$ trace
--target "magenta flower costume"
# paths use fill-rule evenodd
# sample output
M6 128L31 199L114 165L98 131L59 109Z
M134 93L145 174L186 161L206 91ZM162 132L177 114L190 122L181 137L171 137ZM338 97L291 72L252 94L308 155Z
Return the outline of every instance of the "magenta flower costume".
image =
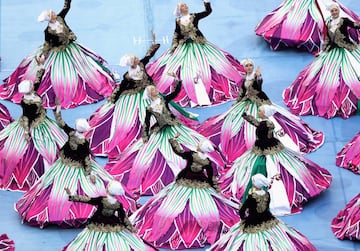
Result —
M15 251L15 248L14 241L9 238L6 234L1 234L0 237L0 251Z
M10 114L8 110L4 105L0 103L0 131L6 127L9 123L13 121L13 119L12 119Z
M60 112L54 112L59 124L63 128L70 138L60 150L60 156L47 172L32 186L30 190L23 195L15 205L15 207L19 214L23 222L42 228L50 224L57 225L64 228L73 227L79 227L84 224L87 220L94 213L95 209L92 205L67 201L68 197L64 189L66 187L78 194L84 196L91 196L96 197L105 194L105 188L106 184L113 180L113 177L109 174L93 160L90 154L89 144L82 133L90 128L85 119L78 119L76 122L76 130L70 127L62 120ZM126 210L133 211L136 207L135 200L125 193L119 200L128 203L123 206L130 206Z
M231 229L212 245L208 251L276 251L315 251L317 250L310 242L307 238L293 228L288 226L280 220L274 217L269 210L270 202L270 193L263 189L263 186L267 187L271 181L261 174L257 174L252 177L254 187L251 189L249 194L239 211L241 222L234 225Z
M278 7L269 14L256 26L255 30L256 34L263 37L269 44L271 49L278 50L287 47L291 47L308 51L314 54L318 54L321 50L321 45L324 41L326 30L325 20L324 15L329 3L338 3L341 10L344 14L344 16L354 21L360 21L360 18L353 12L345 7L335 0L284 0L279 7ZM355 41L359 41L359 33L353 29L351 32L351 36Z
M343 149L336 155L336 165L342 167L351 171L356 174L360 174L360 131L349 143L345 145Z
M21 96L18 92L18 84L24 79L34 80L38 65L43 63L45 70L44 77L38 89L38 94L42 97L45 108L55 107L55 99L57 96L61 104L62 108L71 108L79 105L93 103L103 99L106 96L110 96L115 84L112 75L105 65L105 61L98 55L79 44L75 42L76 36L68 26L65 21L65 17L70 9L71 0L65 0L64 9L54 18L55 13L50 10L43 11L39 17L38 21L50 21L45 31L45 43L22 61L18 67L9 77L5 79L0 87L0 98L10 100L17 103L21 102Z
M136 233L134 228L128 219L124 210L123 205L113 196L119 196L124 194L124 191L120 191L121 184L117 182L113 181L108 184L108 192L107 196L97 197L93 198L85 196L73 195L69 196L69 200L78 203L84 203L98 208L89 220L85 229L79 233L77 237L66 246L62 251L77 251L81 250L86 251L113 251L117 250L121 251L125 250L132 251L155 251L157 250L143 241Z
M169 110L169 103L179 92L181 88L181 81L177 81L176 88L174 92L163 97L159 96L154 86L150 86L146 89L146 93L151 92L151 102L146 111L145 124L144 122L142 139L137 140L134 144L114 159L110 159L105 168L112 175L132 192L141 195L150 195L158 193L160 190L173 181L175 177L186 164L184 160L174 153L168 141L178 133L180 134L178 141L185 149L194 149L205 137L181 123ZM216 164L218 168L222 168L224 164L219 152L213 152L208 155Z
M213 175L213 168L211 165L211 160L203 153L213 151L212 145L209 141L202 143L197 151L183 151L176 139L170 139L170 143L174 152L186 161L186 167L180 171L175 180L148 201L137 211L130 218L131 221L138 230L139 235L145 240L157 247L162 248L175 249L198 248L214 243L217 239L233 225L239 221L237 214L237 205L224 197L218 190L216 178Z
M228 197L237 202L244 201L249 188L251 188L251 176L257 173L261 173L268 177L275 177L280 175L281 179L274 180L270 191L271 199L270 210L275 215L283 215L300 212L304 203L315 197L328 188L332 179L331 175L326 169L322 168L313 162L307 159L300 154L284 147L273 135L274 125L269 119L265 118L260 121L256 120L253 116L244 114L243 117L256 128L256 140L253 148L245 152L243 155L236 159L230 169L220 177L219 184L222 192ZM263 106L259 109L266 114L268 113L266 106Z
M118 156L125 148L129 146L138 139L141 138L142 126L144 122L146 114L146 108L151 102L147 99L143 98L144 90L148 85L156 85L146 71L145 66L154 55L159 48L159 44L154 44L149 49L144 58L141 59L139 64L134 68L130 66L129 71L124 74L122 82L113 92L109 101L99 108L91 117L89 121L91 128L86 134L89 139L92 152L96 155L104 156L108 155L112 157ZM187 117L191 116L179 107L172 108L172 110L181 120L185 124L189 126L193 126L198 123L194 120ZM135 56L129 56L129 60L134 59ZM183 116L180 112L183 112Z
M247 75L243 80L242 87L239 93L237 100L229 110L221 114L210 118L201 124L197 131L210 139L213 143L219 147L225 156L228 162L231 163L237 158L241 156L244 152L252 148L256 139L256 127L252 126L248 121L241 116L244 112L258 118L258 110L261 105L267 104L274 110L274 114L269 118L274 124L275 136L286 146L296 151L307 153L315 150L322 145L324 141L324 137L323 133L314 130L302 120L281 107L271 102L267 95L263 92L262 88L263 78L253 72ZM251 59L241 61L245 65L254 63Z
M204 0L205 11L198 13L180 13L181 4L178 4L177 8L174 14L178 16L176 20L176 25L171 48L167 51L158 59L147 67L147 71L156 83L159 91L166 94L172 92L172 78L166 73L174 71L183 82L183 87L175 100L182 106L198 106L209 105L219 103L236 98L237 96L243 71L243 67L233 56L207 41L201 32L198 27L198 22L203 18L207 17L212 11L210 3Z
M360 240L360 194L359 194L352 199L351 199L344 209L339 212L337 216L333 219L331 223L331 227L332 231L337 238L342 240L345 239L356 240Z
M295 81L289 87L284 90L283 95L284 102L290 109L292 113L299 115L317 115L328 119L338 115L344 118L348 118L356 112L359 98L360 98L360 81L358 77L358 73L360 68L360 50L357 44L354 44L350 39L348 31L348 27L360 29L360 23L353 23L350 19L340 16L336 18L331 17L326 23L328 31L326 39L323 46L323 52L299 74ZM332 9L340 10L338 5L333 5Z
M42 99L35 93L41 81L43 70L39 70L34 84L28 80L23 81L19 86L20 91L23 95L21 105L23 112L22 116L5 127L0 133L0 189L6 189L20 191L27 191L58 158L58 150L65 144L67 137L61 128L52 120L46 116L46 111L42 105Z

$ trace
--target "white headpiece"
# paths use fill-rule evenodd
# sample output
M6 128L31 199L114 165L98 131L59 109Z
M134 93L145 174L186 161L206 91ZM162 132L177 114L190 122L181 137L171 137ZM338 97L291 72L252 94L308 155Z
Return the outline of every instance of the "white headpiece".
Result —
M118 196L120 195L124 195L125 192L124 191L123 187L120 182L113 180L111 181L110 181L107 187L108 188L108 192L112 195Z
M120 60L119 65L123 67L128 66L130 66L134 64L134 59L135 61L136 56L131 54L126 54L128 55L124 55Z
M259 110L263 111L263 112L266 117L270 117L271 116L275 113L276 113L276 111L272 106L268 105L261 105L259 108Z
M173 15L177 17L180 17L181 15L181 9L180 11L181 4L184 4L180 2L179 2L176 6L173 12Z
M33 82L30 80L24 80L18 85L18 89L19 93L25 93L23 94L30 93L31 90L33 86Z
M77 132L82 133L87 131L90 130L90 126L86 119L82 118L78 118L80 119L76 119L75 124L75 128Z
M270 185L271 181L271 180L263 175L263 174L258 173L252 176L252 182L253 186L258 188L267 187Z
M198 145L201 150L201 151L206 152L213 152L214 150L214 148L211 142L209 141L211 140L205 139L204 139L200 141Z
M51 13L54 12L50 9L45 9L47 10L43 10L38 17L38 22L42 22L47 21L48 23L51 19Z
M340 10L340 8L338 4L337 3L333 3L329 5L325 8L329 11L335 8L339 10Z
M250 64L254 65L254 61L252 59L248 58L243 60L242 59L241 64L244 66L249 63L252 63Z

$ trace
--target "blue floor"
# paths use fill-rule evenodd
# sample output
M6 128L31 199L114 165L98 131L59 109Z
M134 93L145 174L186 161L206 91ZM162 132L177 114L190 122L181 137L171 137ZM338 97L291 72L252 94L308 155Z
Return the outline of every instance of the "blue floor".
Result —
M155 57L157 57L170 46L175 23L172 14L177 0L91 0L73 0L71 9L66 19L69 25L78 37L78 42L100 54L110 63L111 69L121 74L125 71L117 65L121 56L126 53L133 53L140 56L144 55L149 44L146 40L150 39L150 31L154 30L162 46ZM212 0L213 14L200 22L200 27L207 39L239 59L251 57L255 60L255 64L263 67L264 89L274 103L284 106L281 96L283 89L291 84L298 74L313 58L311 54L289 50L277 52L270 51L266 43L253 32L255 26L264 16L280 4L281 0ZM347 120L336 118L329 120L317 117L303 117L314 129L323 131L327 137L323 147L307 156L330 171L333 176L333 182L328 190L319 197L306 205L302 213L280 218L301 232L321 251L349 251L360 250L360 242L339 241L333 235L330 229L330 221L345 204L359 192L359 177L348 171L335 166L335 155L360 129L360 116L354 116ZM0 52L1 59L0 78L5 78L15 69L25 55L32 51L43 42L43 32L45 24L36 22L38 14L45 8L51 8L56 11L61 10L64 3L60 0L0 0L0 29L1 33ZM60 229L56 227L41 229L22 225L17 213L13 209L13 205L22 193L4 191L0 191L0 233L7 233L15 242L17 251L46 251L59 250L75 237L82 229ZM63 112L64 118L70 125L74 124L74 120L79 117L88 118L103 102L80 107ZM232 103L212 107L192 110L200 114L201 121L226 110ZM18 118L21 113L20 107L9 102L0 100L7 107L14 118ZM359 0L341 0L343 4L360 15ZM203 11L202 0L188 1L191 12ZM100 164L104 165L107 159L98 159Z

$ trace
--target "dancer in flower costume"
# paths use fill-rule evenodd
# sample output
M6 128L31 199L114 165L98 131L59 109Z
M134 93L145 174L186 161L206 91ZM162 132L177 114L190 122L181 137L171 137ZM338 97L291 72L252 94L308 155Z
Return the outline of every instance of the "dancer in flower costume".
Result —
M152 79L147 73L145 67L161 45L155 43L155 36L153 33L153 43L147 52L144 58L140 59L133 55L125 55L121 60L121 66L129 66L128 71L124 74L122 82L113 92L109 100L92 115L89 122L91 128L86 135L90 142L91 149L95 155L104 156L109 155L111 157L117 156L135 141L141 137L142 127L146 114L146 107L150 104L150 100L144 98L144 89L148 86L155 85ZM173 102L171 102L172 111L179 117L184 124L193 127L198 124L194 118L190 118L191 114L187 113Z
M317 55L321 50L321 46L324 41L327 29L325 21L327 9L330 4L337 3L344 16L348 18L352 21L360 21L360 18L353 12L341 4L336 0L284 0L279 7L274 10L269 14L256 26L255 30L256 34L263 37L269 44L271 49L276 50L288 47L296 48L301 50L305 50ZM353 29L350 33L352 39L358 42L360 33Z
M44 65L45 71L44 77L38 89L38 93L43 100L44 108L55 107L55 99L57 96L60 101L62 108L71 108L79 105L93 103L103 99L104 97L110 96L115 84L112 73L106 68L104 59L94 53L76 42L76 36L68 26L65 21L65 17L70 9L71 0L65 0L64 7L61 12L57 14L53 11L49 9L43 11L39 16L38 21L42 22L46 21L48 24L45 30L45 43L24 59L13 73L3 81L3 85L0 86L0 98L10 100L17 103L21 102L21 95L18 91L18 85L23 80L34 80L39 65Z
M342 240L346 239L355 240L360 240L360 194L359 194L350 200L343 210L340 211L336 217L334 217L331 223L331 228L334 234L337 238Z
M243 67L233 56L207 41L198 27L199 21L209 15L212 11L209 0L204 0L205 11L198 13L189 13L189 9L186 3L178 3L174 12L176 19L176 25L171 48L167 51L158 59L147 67L147 71L157 84L159 91L166 94L172 92L172 78L168 76L167 72L175 72L183 82L183 86L179 94L175 100L182 106L202 106L220 103L237 97L242 77L244 71Z
M215 151L211 143L207 140L201 141L195 151L185 151L177 141L182 136L176 133L175 137L169 140L172 148L175 153L186 161L186 167L179 172L174 181L164 188L147 202L129 218L138 230L139 235L145 240L157 247L161 248L176 249L199 248L213 243L225 232L233 225L239 221L237 214L238 205L225 198L219 191L216 178L213 174L213 164L205 153Z
M68 201L68 197L64 189L64 186L79 195L95 197L101 196L106 193L106 185L114 178L109 174L93 160L89 147L89 143L83 133L89 129L89 123L84 119L77 119L75 125L75 129L71 128L61 119L60 104L54 113L59 124L68 135L69 139L60 151L60 156L56 161L34 186L19 199L15 206L23 222L42 228L50 224L57 225L65 228L82 226L95 211L95 207L91 205ZM136 209L136 204L134 199L128 193L118 199L124 204L125 209L131 211Z
M256 128L256 140L253 148L247 151L240 157L236 159L230 169L220 177L219 184L223 193L228 197L237 202L244 201L248 192L251 187L251 176L257 173L261 173L268 177L280 177L273 182L270 192L271 197L270 210L275 215L283 215L300 212L304 203L313 198L329 187L332 179L331 175L326 169L322 168L302 155L287 148L278 140L274 136L274 124L268 119L275 112L270 105L264 105L259 108L259 121L250 115L243 114L243 117Z
M292 113L299 115L317 115L328 119L337 116L347 119L356 112L360 96L360 81L358 75L360 68L360 51L359 46L351 41L348 28L353 28L360 29L360 22L353 22L348 18L340 16L340 8L338 4L333 4L329 7L331 15L326 24L328 29L326 39L323 45L323 52L301 72L292 84L284 90L283 95L284 101L290 109Z
M96 251L100 250L105 251L121 250L136 251L153 251L157 250L143 241L136 233L136 229L132 225L128 219L122 204L115 198L125 194L121 184L115 181L111 181L106 188L106 195L92 198L92 197L77 195L73 195L72 191L68 188L65 189L70 201L80 203L85 203L97 207L96 211L89 220L85 229L79 233L77 237L73 240L65 247L64 246L63 251L76 251L80 250L89 251Z
M180 134L178 141L185 149L195 149L199 142L206 138L187 126L180 123L179 119L173 115L169 109L169 102L181 91L181 81L176 80L175 91L167 96L160 96L158 90L153 86L146 87L145 94L150 100L150 104L147 108L142 137L138 140L129 148L114 159L110 159L105 168L112 175L132 192L141 195L150 195L158 193L160 190L173 181L175 177L186 164L184 160L173 151L168 140L173 137L178 133ZM219 152L212 152L207 155L216 163L216 169L222 169L224 165L223 160ZM218 170L214 170L216 174Z
M241 61L245 68L246 72L240 92L236 102L232 106L229 110L221 114L210 118L201 124L197 131L207 137L216 145L221 149L227 160L231 163L254 145L256 138L256 128L241 116L244 112L258 119L258 110L260 106L265 104L269 105L276 111L269 119L273 122L275 135L284 145L296 151L307 153L315 150L323 144L324 140L324 136L322 132L316 131L311 128L302 120L285 109L271 102L267 95L262 89L263 80L260 67L255 70L253 60L249 59Z
M241 207L239 212L241 220L241 222L234 225L231 229L212 245L208 251L247 251L251 250L258 251L316 251L317 249L312 245L308 239L296 230L273 216L269 209L271 197L267 189L271 184L272 180L261 174L255 174L252 178L252 188L244 203Z
M356 174L360 174L360 131L349 143L345 145L343 149L338 153L337 152L336 161L336 165L342 167L351 171Z
M56 122L48 118L41 99L36 92L41 82L44 70L40 69L37 73L37 77L34 84L31 80L25 80L20 83L18 92L23 94L21 101L21 105L23 113L19 119L6 126L0 133L0 189L6 189L18 191L28 191L30 188L58 158L58 151L65 143L67 139L66 133L58 126Z

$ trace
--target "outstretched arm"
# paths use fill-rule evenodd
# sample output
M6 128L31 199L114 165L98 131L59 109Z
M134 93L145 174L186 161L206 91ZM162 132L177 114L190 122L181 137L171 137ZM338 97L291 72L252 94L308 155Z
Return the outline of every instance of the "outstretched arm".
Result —
M180 92L181 91L182 81L177 79L174 81L176 81L175 86L176 84L175 90L171 93L164 97L164 99L167 103L174 99Z
M208 0L204 0L205 11L198 13L195 14L195 18L198 20L206 17L211 14L212 10L210 2Z
M71 5L71 0L65 0L63 9L62 9L60 13L57 14L57 15L62 17L64 19L70 9Z
M352 28L356 29L360 29L360 22L354 22L352 21L348 18L343 18L344 22L345 25Z
M67 188L65 188L66 191L69 196L69 201L78 202L94 205L98 205L100 202L102 198L103 197L90 198L92 197L77 195L72 195L70 194L70 190Z
M70 132L74 131L74 129L67 125L65 121L62 119L61 112L61 108L58 107L60 107L58 104L57 108L56 108L53 110L55 118L58 124L65 132L65 133L69 135L70 133Z
M175 138L171 138L173 139L169 139L169 142L174 152L178 155L185 159L188 155L188 152L186 152L181 148L179 144Z
M153 57L158 49L159 49L160 45L161 44L152 44L150 48L148 50L144 58L140 60L144 65L148 64L149 60Z

